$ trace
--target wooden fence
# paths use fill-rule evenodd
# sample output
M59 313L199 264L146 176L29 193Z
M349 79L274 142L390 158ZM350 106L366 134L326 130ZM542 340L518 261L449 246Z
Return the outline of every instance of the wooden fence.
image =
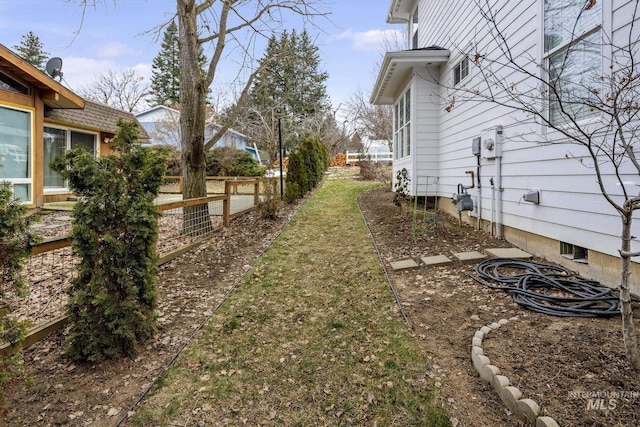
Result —
M276 179L253 178L223 180L224 193L195 199L170 201L157 206L160 213L159 224L159 235L157 249L159 256L159 265L166 263L187 252L207 238L217 229L228 226L231 219L255 208L260 202L261 185L277 185ZM35 247L24 271L29 292L27 297L20 300L10 301L10 305L18 307L11 314L29 321L34 325L22 345L26 348L67 323L67 317L64 313L67 297L66 290L70 281L75 275L75 266L78 262L72 254L70 236L56 238L47 239ZM244 196L240 207L232 210L232 204L241 187L251 187L253 198ZM193 209L204 214L199 217L185 215L187 208L206 204L208 209ZM12 351L10 344L0 343L0 354L5 354Z

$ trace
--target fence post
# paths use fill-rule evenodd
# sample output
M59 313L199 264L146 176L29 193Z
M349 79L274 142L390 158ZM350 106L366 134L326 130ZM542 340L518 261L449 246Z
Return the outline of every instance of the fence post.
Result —
M230 222L230 209L231 199L232 187L233 183L229 180L225 180L225 194L226 198L223 202L223 223L225 227L228 227Z
M259 204L260 200L259 196L260 192L260 183L261 179L259 178L257 178L254 185L254 206L256 206Z

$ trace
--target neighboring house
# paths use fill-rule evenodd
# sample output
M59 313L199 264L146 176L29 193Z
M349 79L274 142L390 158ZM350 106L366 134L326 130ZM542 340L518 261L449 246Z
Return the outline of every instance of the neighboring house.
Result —
M180 127L179 122L180 114L179 110L162 105L158 105L135 115L135 116L150 136L151 143L156 144L173 145L172 146L180 147ZM241 150L247 151L252 155L254 159L260 162L260 154L255 147L248 147L246 136L232 129L228 129L222 137L213 145L212 149L220 147L232 147ZM221 127L221 125L209 123L205 128L205 141L209 141Z
M489 35L486 22L479 12L478 4L491 4L496 10L498 22L511 46L529 58L532 67L562 58L573 43L568 36L583 6L590 2L570 0L530 0L514 2L476 2L465 0L391 0L386 23L405 25L407 50L386 52L371 97L371 103L392 105L394 110L394 173L406 168L411 180L411 193L421 196L438 197L439 207L457 216L459 211L449 198L458 191L458 184L471 188L473 172L476 186L467 190L473 201L473 210L461 212L463 220L479 228L492 232L534 255L542 256L609 284L620 283L620 217L601 195L593 170L577 160L582 154L576 145L538 143L547 141L563 143L558 132L551 132L545 125L533 123L514 109L487 102L457 100L452 109L450 95L460 84L471 88L483 79L474 62L476 53L493 57L503 54ZM594 70L606 73L609 67L600 52L600 40L628 31L635 1L622 0L614 2L592 2L577 34L592 48L576 49L567 64L574 68L577 82L583 70ZM536 81L518 81L517 88L536 88ZM556 113L552 103L543 107L552 118ZM640 221L636 218L633 235L640 236ZM633 263L633 277L640 277L639 264ZM501 69L505 79L516 78L506 69ZM636 279L632 291L640 294L640 282ZM595 113L577 120L594 120ZM634 237L632 244L638 250L640 241ZM568 32L558 35L560 28L569 28ZM521 136L529 136L526 143Z
M149 109L136 114L136 118L149 135L151 144L160 144L180 147L180 139L179 120L180 114L178 110L162 105L158 105Z
M0 161L0 181L11 182L15 196L31 207L39 207L47 201L65 199L70 194L63 180L47 166L53 156L77 145L84 145L98 156L109 154L111 150L109 143L116 131L115 122L118 116L131 121L135 119L131 114L86 101L45 74L4 46L0 44L0 153L5 154Z
M123 119L127 121L135 121L136 117L132 113L107 106L86 99L84 109L53 109L45 111L44 144L44 202L64 201L71 194L68 189L65 180L57 173L49 168L49 162L67 150L82 146L99 158L113 153L113 140L117 126L118 119ZM141 143L148 143L149 137L145 129L141 126L139 139Z

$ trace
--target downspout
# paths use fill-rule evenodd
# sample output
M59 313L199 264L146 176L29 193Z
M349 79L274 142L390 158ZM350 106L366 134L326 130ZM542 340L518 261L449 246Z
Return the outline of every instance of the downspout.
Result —
M496 200L496 207L495 205L496 217L495 221L496 227L496 238L503 239L502 220L502 192L503 192L501 172L501 157L497 156L495 161L496 189L495 188Z
M503 133L502 126L496 126L496 157L495 161L496 187L496 238L503 239L503 227L502 194L504 190L502 184L501 160L502 154Z
M477 208L478 206L477 225L477 230L481 229L482 204L482 192L481 188L480 169L481 168L480 163L480 153L476 154L477 161L476 174L478 194L478 201Z

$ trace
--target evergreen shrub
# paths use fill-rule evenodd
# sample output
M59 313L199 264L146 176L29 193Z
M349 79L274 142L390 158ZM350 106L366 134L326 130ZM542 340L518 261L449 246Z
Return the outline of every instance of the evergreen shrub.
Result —
M156 245L158 234L158 213L155 202L165 169L166 159L162 151L152 150L137 143L139 131L136 123L119 120L115 141L116 155L96 159L91 153L80 148L69 151L52 162L52 168L69 180L69 186L79 197L73 213L72 241L74 253L80 257L77 276L68 290L69 300L66 309L73 327L68 339L67 356L76 361L96 362L106 358L136 355L141 343L155 333L157 297L155 283L157 267Z

